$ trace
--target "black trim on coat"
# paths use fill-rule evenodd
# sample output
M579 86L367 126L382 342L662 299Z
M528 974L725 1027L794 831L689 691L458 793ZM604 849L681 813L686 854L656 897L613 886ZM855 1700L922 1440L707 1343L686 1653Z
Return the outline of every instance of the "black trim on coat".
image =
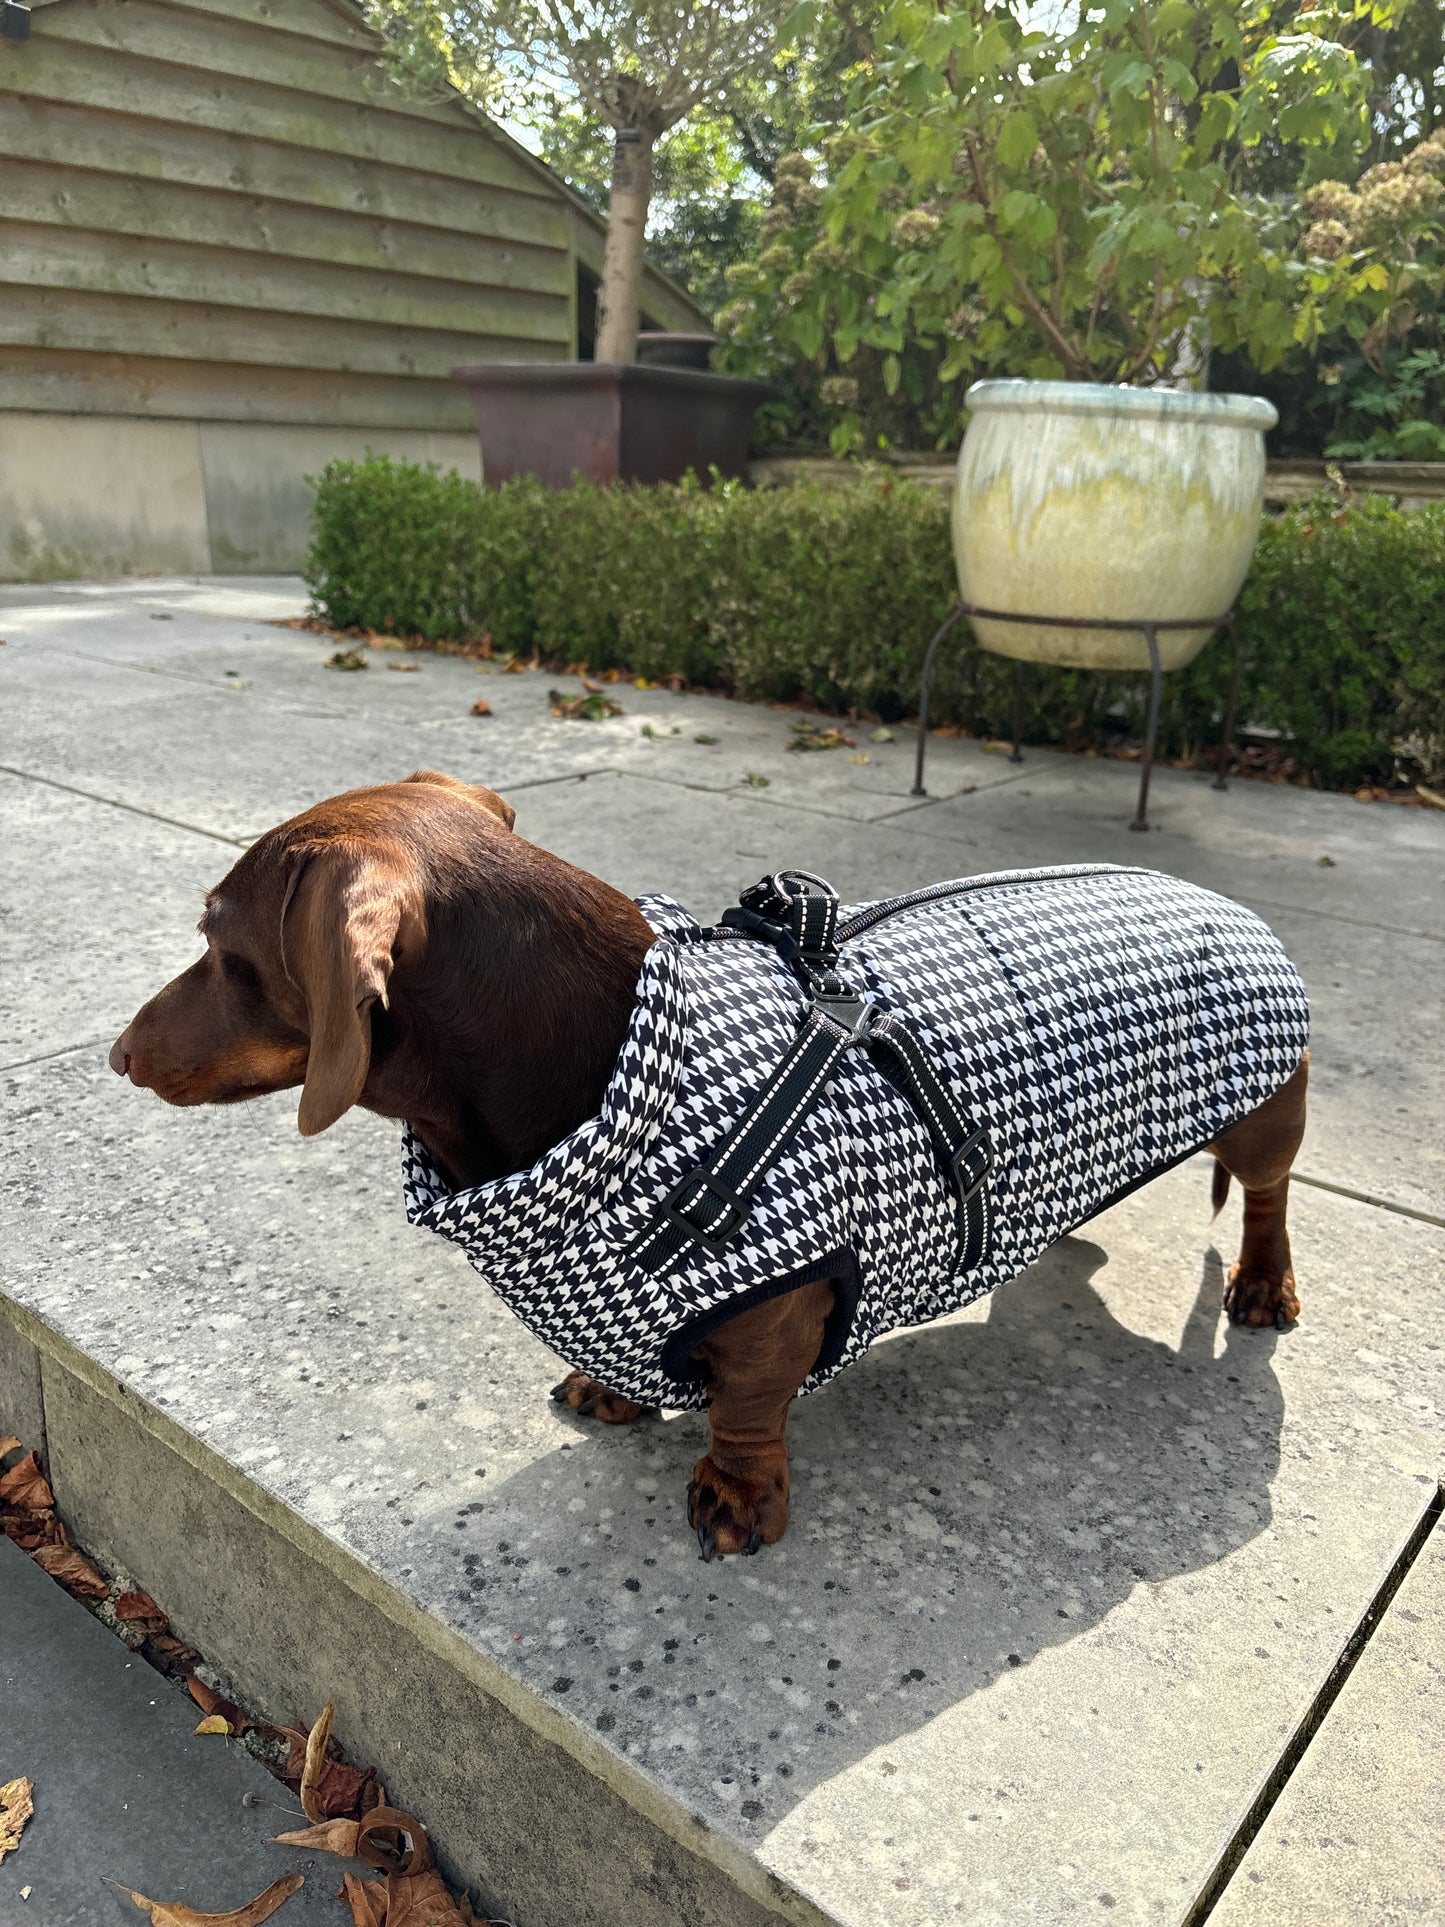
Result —
M822 1343L808 1374L833 1370L847 1345L862 1287L855 1253L844 1248L778 1278L753 1287L686 1321L665 1340L660 1357L661 1369L676 1383L693 1387L707 1384L690 1355L713 1332L749 1309L821 1279L830 1279L835 1285L834 1303L826 1321Z

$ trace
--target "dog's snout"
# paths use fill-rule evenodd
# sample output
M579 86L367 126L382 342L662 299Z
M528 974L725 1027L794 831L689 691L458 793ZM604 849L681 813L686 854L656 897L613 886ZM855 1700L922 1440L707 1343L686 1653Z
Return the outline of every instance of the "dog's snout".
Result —
M119 1076L123 1077L129 1074L131 1063L131 1053L128 1047L130 1033L129 1028L112 1045L109 1055L109 1063L112 1070Z

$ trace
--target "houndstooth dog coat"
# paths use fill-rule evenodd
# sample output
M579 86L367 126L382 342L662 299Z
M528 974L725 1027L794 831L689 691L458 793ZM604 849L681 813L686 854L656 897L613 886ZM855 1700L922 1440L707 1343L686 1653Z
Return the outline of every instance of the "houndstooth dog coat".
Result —
M985 1155L966 1187L954 1184L916 1090L871 1052L843 1047L787 1119L789 1134L773 1156L723 1235L706 1239L668 1206L717 1152L793 1045L809 998L798 973L776 950L733 929L706 929L665 897L638 900L658 936L642 963L634 1013L600 1112L527 1171L451 1193L413 1132L404 1141L404 1186L409 1219L457 1242L497 1296L568 1363L644 1404L701 1405L704 1394L688 1355L708 1332L751 1304L823 1275L836 1281L835 1309L805 1393L825 1382L884 1333L956 1310L1018 1274L1051 1244L1127 1193L1206 1145L1276 1092L1296 1068L1307 1043L1308 1009L1301 980L1266 925L1236 903L1160 874L1106 865L974 877L838 914L836 970L874 1015L899 1013ZM965 1194L976 1237L960 1239L959 1197Z

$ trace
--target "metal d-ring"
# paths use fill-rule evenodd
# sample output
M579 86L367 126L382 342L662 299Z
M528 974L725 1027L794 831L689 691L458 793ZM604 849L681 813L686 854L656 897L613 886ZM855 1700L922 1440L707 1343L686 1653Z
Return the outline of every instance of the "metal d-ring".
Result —
M929 690L938 647L961 617L1071 629L1142 630L1150 656L1150 694L1136 814L1129 827L1137 831L1148 831L1147 806L1161 699L1162 672L1157 637L1160 630L1230 627L1233 643L1233 664L1214 787L1227 788L1226 767L1232 748L1241 673L1241 652L1234 610L1218 616L1191 618L1126 619L1033 614L985 608L959 600L936 631L925 654L919 702L919 725L912 796L927 796L924 780ZM1013 727L1014 740L1010 761L1023 761L1020 748L1022 705L1022 662L1015 659Z

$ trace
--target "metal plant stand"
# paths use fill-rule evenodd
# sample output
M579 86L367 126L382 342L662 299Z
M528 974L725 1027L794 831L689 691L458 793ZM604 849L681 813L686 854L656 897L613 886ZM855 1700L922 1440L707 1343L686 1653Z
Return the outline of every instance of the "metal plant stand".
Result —
M1232 666L1221 739L1216 757L1216 773L1212 788L1227 789L1227 769L1232 750L1241 673L1240 646L1234 610L1212 617L1155 619L1121 619L1027 614L989 609L959 601L949 613L932 638L925 656L919 703L919 721L913 796L926 796L924 773L928 723L928 699L937 650L962 616L1073 629L1137 630L1143 632L1150 656L1150 692L1136 812L1129 828L1142 832L1149 830L1147 807L1159 716L1162 672L1157 638L1159 631L1228 627L1232 635ZM1012 762L1021 762L1023 662L1015 659L1014 680Z

